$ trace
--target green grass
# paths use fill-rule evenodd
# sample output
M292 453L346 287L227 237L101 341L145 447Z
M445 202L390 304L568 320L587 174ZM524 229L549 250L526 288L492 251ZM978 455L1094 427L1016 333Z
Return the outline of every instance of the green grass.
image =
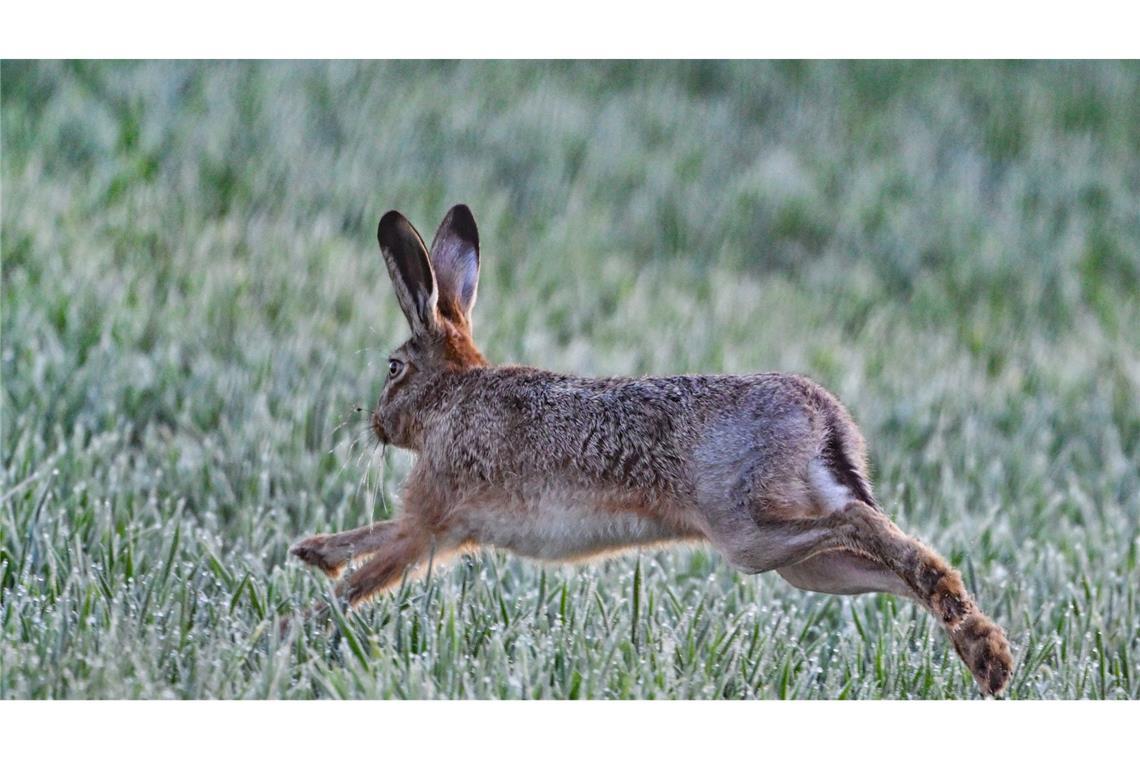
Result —
M480 221L484 263L475 334L489 358L588 374L795 371L816 377L843 398L868 436L879 497L896 520L957 563L987 612L1008 628L1018 662L1012 698L1140 698L1140 329L1140 67L1135 64L388 64L384 65L4 63L0 71L3 112L0 568L0 697L975 698L977 690L929 615L892 597L835 598L796 591L774 575L742 577L701 547L647 552L583 566L543 566L489 551L433 571L325 630L308 627L279 640L274 617L322 598L329 584L285 557L291 541L313 532L350 528L391 511L409 456L371 453L357 407L375 403L386 353L406 332L375 244L376 219L398 206L428 235L450 203L469 202Z

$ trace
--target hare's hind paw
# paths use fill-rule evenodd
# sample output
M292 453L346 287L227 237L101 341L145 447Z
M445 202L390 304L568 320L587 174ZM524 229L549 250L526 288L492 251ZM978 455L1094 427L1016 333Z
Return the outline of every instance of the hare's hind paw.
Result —
M290 553L308 564L316 567L325 573L330 578L338 577L350 558L337 548L330 548L327 544L327 535L315 535L298 542L291 547Z
M998 696L1005 690L1012 675L1014 663L1008 641L1003 630L982 613L975 611L964 619L951 634L955 648L970 669L984 694Z

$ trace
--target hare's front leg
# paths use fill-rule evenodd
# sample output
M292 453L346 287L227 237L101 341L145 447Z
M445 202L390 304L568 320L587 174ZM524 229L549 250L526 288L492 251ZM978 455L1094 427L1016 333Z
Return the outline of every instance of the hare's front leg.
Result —
M301 541L292 548L292 553L308 563L319 567L331 576L336 576L352 558L368 556L372 557L336 586L337 596L352 605L356 605L389 587L401 578L405 570L411 569L434 552L438 556L452 553L463 545L465 539L456 536L449 528L446 513L447 500L438 492L435 480L415 470L405 485L403 497L404 510L397 518L341 533L317 535Z
M383 545L370 560L355 570L345 579L336 585L336 596L352 606L356 606L399 582L405 573L427 559L432 554L433 542L430 534L421 531L404 529L402 525L391 541Z
M396 520L378 522L352 530L331 534L318 534L299 541L291 547L290 552L303 561L320 569L330 577L337 577L349 561L356 557L365 557L378 551L392 541L398 530Z

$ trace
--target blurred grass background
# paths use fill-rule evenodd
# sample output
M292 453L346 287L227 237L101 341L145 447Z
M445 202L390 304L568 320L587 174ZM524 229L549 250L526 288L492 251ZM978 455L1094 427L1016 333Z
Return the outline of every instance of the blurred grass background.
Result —
M450 203L468 202L479 221L484 255L475 336L489 358L588 374L789 371L811 374L843 398L868 436L879 497L898 522L959 563L983 607L1009 630L1018 661L1013 698L1140 697L1140 570L1140 65L1133 63L670 62L540 63L113 63L4 61L0 67L2 107L2 350L0 525L0 695L7 697L973 697L977 691L929 616L891 597L836 598L797 592L776 576L740 577L702 548L648 552L585 566L540 566L488 551L417 580L335 625L276 637L274 615L319 599L328 584L285 558L290 542L309 533L353 527L389 512L409 457L370 450L361 414L378 396L386 354L406 333L374 241L377 217L399 207L429 236Z

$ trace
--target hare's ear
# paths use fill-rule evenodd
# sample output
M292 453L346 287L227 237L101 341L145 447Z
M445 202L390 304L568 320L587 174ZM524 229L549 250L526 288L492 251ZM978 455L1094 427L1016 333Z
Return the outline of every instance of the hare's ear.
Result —
M403 215L393 209L381 218L378 228L378 241L401 307L415 336L436 333L439 328L438 295L435 281L427 250L420 235Z
M450 209L437 230L431 246L431 262L438 281L439 297L439 309L442 315L456 323L470 325L470 315L476 299L479 268L479 244L478 231L472 213L466 205L460 204Z

